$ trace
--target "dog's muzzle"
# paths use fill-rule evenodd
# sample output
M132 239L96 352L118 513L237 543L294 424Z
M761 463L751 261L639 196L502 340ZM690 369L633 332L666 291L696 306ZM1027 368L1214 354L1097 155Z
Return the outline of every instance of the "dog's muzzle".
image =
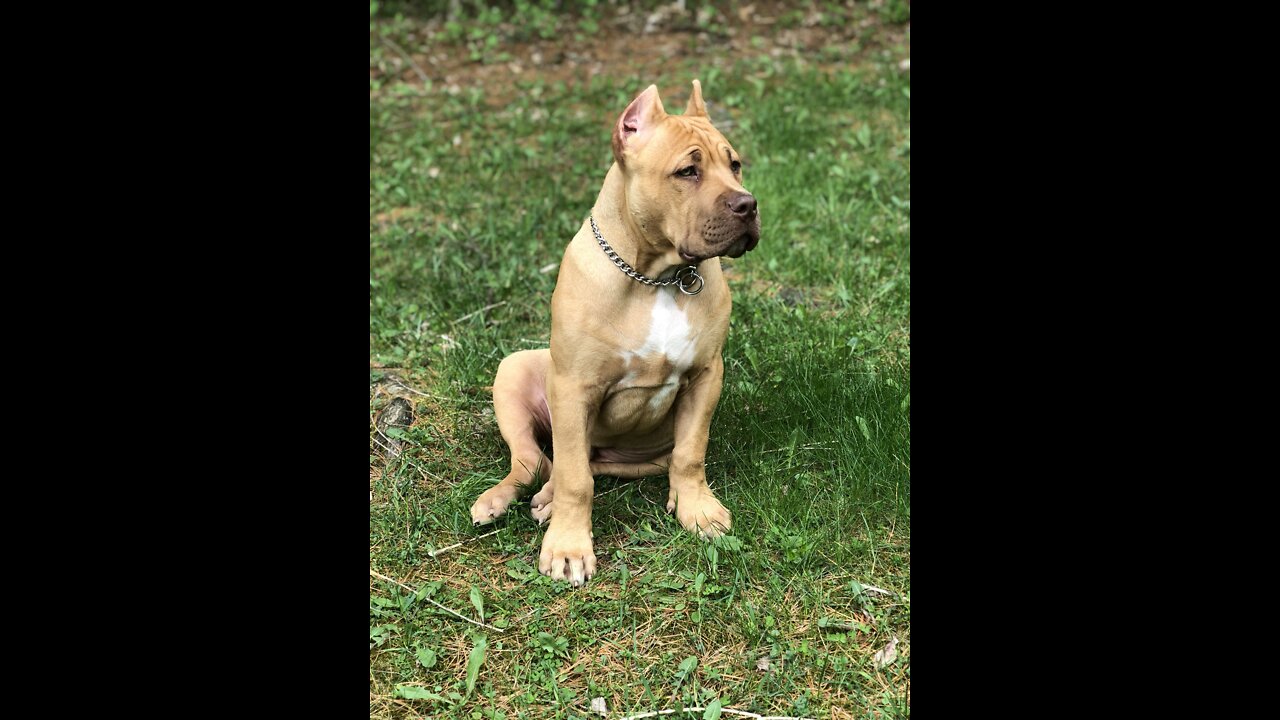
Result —
M699 242L678 247L681 257L687 262L697 262L711 257L724 256L738 258L757 246L760 236L760 223L756 199L751 194L744 192L731 192L719 197L722 209L706 219L701 229Z
M743 233L735 238L723 254L733 258L738 258L756 247L759 241L760 230L759 215L757 209L757 201L751 194L744 192L736 192L731 194L724 200L730 215L738 220L743 226Z

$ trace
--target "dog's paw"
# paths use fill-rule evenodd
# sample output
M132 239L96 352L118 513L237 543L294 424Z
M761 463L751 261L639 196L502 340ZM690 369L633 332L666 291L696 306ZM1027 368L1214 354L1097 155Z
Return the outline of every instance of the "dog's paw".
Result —
M554 503L549 502L540 506L531 506L530 512L532 517L537 521L539 526L549 520L552 514Z
M554 493L554 487L552 482L548 481L538 493L534 495L530 502L531 514L536 521L540 524L544 523L551 517Z
M705 487L693 492L678 496L674 489L670 490L666 508L668 513L675 511L676 517L684 528L704 539L712 539L722 535L731 529L731 514L709 490Z
M507 512L508 506L517 496L517 487L499 484L482 493L470 509L474 525L480 525L490 523Z
M566 529L552 525L543 539L539 565L539 571L555 580L565 580L570 582L573 587L580 587L595 574L596 560L593 548L592 535L589 529L583 528Z

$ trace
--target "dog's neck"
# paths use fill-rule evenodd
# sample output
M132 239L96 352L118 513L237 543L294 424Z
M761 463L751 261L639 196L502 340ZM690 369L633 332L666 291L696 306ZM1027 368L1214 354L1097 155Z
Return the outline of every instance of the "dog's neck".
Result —
M602 235L615 251L639 273L653 279L665 278L681 267L687 267L690 263L682 259L671 240L661 236L657 228L645 229L637 221L627 205L624 174L615 162L609 170L592 212Z

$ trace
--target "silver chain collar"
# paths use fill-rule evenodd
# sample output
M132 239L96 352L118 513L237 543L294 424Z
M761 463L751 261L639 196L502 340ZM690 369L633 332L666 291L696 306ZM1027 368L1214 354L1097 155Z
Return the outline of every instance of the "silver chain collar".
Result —
M633 267L621 258L605 240L601 234L594 220L593 216L589 215L589 220L594 236L605 253L624 274L646 285L663 287L675 284L682 293L692 296L701 292L704 286L704 282L695 265L686 266L677 271L674 276L666 280L653 280L635 271Z

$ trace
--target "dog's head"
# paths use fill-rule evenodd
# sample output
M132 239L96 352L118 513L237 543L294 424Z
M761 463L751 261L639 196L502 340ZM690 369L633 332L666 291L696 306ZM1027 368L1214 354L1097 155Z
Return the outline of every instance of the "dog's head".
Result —
M655 85L650 86L629 104L615 126L612 139L613 153L625 176L628 211L649 239L672 244L684 260L693 262L715 256L740 257L759 243L760 222L756 199L742 186L741 158L722 134L711 125L701 93L700 81L694 79L691 98L683 115L674 116L666 114Z

